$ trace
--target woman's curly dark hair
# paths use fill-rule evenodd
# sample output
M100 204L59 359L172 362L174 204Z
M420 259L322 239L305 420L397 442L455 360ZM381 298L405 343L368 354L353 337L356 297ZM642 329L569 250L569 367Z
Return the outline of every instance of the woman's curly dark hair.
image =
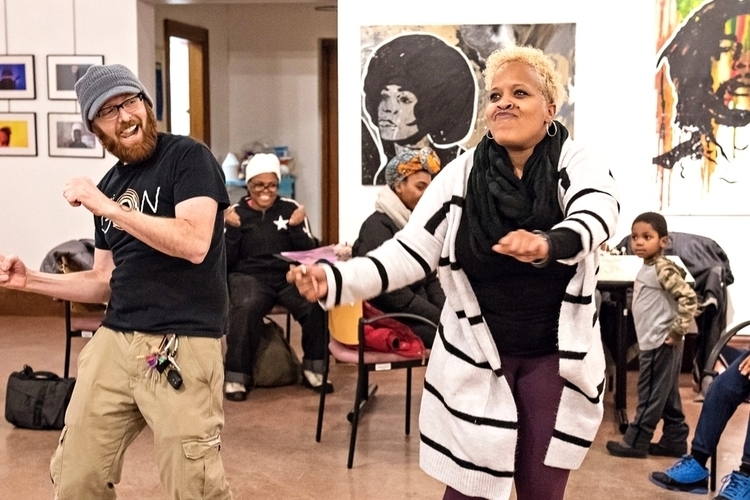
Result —
M460 51L434 35L426 34L404 34L391 39L376 48L367 62L363 85L365 97L365 108L373 123L377 124L378 106L381 100L381 91L388 85L396 85L415 94L417 101L414 111L420 133L429 134L434 144L445 145L458 143L470 133L474 118L477 92L476 81L469 62Z

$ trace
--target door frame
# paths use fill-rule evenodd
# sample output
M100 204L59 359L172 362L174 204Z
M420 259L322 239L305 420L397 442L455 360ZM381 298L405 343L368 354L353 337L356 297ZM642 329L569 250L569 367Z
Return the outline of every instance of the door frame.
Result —
M320 74L319 78L321 118L321 149L322 153L321 164L321 180L322 230L321 239L323 244L334 244L339 242L339 191L338 126L338 76L337 39L322 39L320 45Z
M210 115L209 41L207 29L168 19L164 19L165 70L165 92L166 114L165 121L167 130L171 132L171 104L170 81L170 47L169 38L173 36L185 39L200 46L202 55L202 70L201 74L203 107L202 114L203 133L204 133L203 141L209 148L211 141Z

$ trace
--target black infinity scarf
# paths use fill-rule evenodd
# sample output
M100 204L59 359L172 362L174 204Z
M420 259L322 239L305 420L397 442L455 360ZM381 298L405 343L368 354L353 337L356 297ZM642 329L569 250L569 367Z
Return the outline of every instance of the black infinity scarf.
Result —
M506 233L519 229L547 231L563 218L557 194L559 160L562 146L569 135L567 129L557 121L558 133L551 137L547 135L536 145L524 168L522 178L516 177L507 150L485 135L475 149L473 167L469 177L465 200L467 215L472 236L471 246L477 255L496 255L491 249Z

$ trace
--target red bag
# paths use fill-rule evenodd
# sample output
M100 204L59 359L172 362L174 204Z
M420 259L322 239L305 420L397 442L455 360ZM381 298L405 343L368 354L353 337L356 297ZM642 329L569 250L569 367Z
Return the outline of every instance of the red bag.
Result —
M425 355L426 349L422 340L405 324L400 322L393 318L383 318L365 326L364 331L366 349L381 352L393 353L408 357L421 357ZM363 305L363 317L367 319L385 314L365 301Z

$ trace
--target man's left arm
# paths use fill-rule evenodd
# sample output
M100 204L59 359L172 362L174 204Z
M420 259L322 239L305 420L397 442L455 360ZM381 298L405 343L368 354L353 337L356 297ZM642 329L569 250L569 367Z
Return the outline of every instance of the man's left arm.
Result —
M135 210L125 211L123 205L118 204L114 215L108 218L133 236L155 249L170 256L186 259L194 264L200 264L207 254L211 243L218 206L217 201L209 197L203 196L185 200L175 205L175 218L158 217L141 213Z

